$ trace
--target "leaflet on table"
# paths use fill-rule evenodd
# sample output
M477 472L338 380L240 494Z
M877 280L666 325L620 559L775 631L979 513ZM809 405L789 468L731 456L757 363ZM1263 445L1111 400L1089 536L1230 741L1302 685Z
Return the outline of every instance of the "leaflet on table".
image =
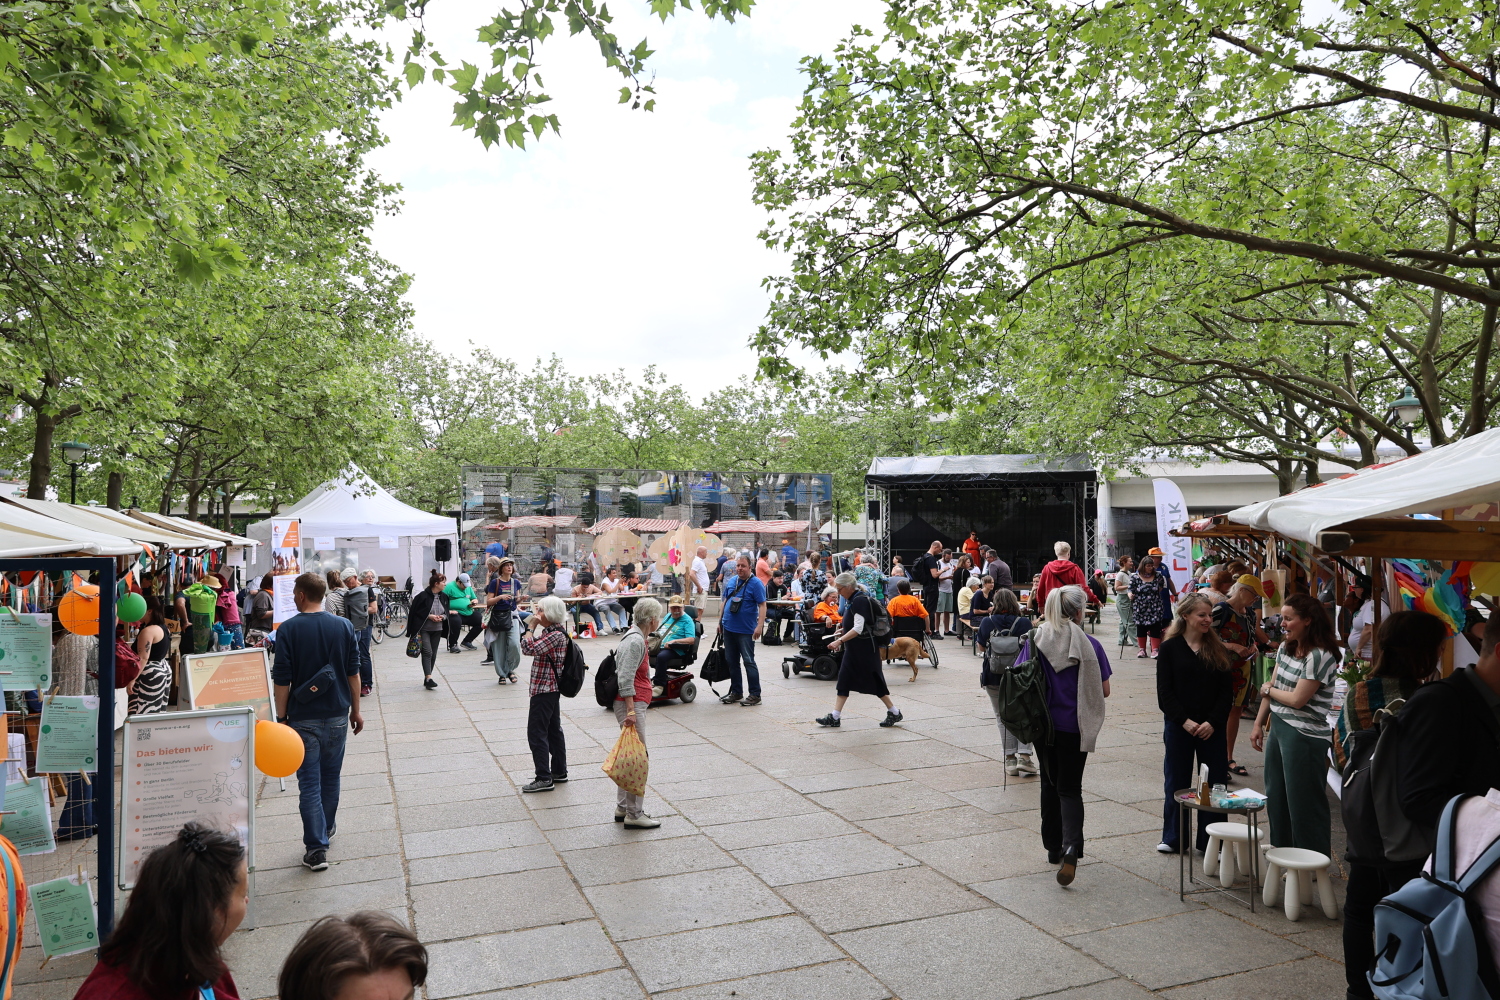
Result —
M99 700L98 696L47 696L43 701L35 768L38 773L56 773L97 772Z
M83 876L73 875L28 886L30 902L44 956L48 959L67 956L93 950L98 946L96 910L87 874Z
M51 685L52 638L52 615L21 613L5 608L0 610L0 671L9 671L0 675L0 690L47 690Z
M34 778L27 782L12 782L7 785L5 798L8 809L15 811L12 815L0 816L0 834L10 840L20 855L29 855L51 853L57 849L53 834L52 819L45 792L46 779Z

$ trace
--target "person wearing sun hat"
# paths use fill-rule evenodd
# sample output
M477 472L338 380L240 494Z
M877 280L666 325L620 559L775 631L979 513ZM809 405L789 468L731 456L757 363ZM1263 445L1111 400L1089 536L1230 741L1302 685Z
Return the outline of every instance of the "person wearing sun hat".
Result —
M192 629L191 651L195 653L209 652L214 644L213 622L222 583L214 574L205 574L183 591L188 603L190 624Z

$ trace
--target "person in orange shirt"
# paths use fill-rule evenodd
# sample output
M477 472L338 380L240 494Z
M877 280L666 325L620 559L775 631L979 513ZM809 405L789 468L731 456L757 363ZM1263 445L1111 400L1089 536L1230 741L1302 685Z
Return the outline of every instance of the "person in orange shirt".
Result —
M769 550L765 549L761 549L758 554L755 564L755 574L760 580L763 586L769 585L771 576L771 568L769 560Z
M971 531L968 538L962 545L963 551L969 555L972 566L977 567L982 569L983 565L980 559L981 545L978 540L976 531Z
M838 593L835 588L829 587L822 593L820 602L814 607L812 614L814 622L825 622L832 625L839 625L842 621L842 616L838 610Z
M887 607L888 613L893 617L914 617L927 618L928 612L921 600L911 594L911 586L908 580L899 580L897 584L898 594L889 601Z

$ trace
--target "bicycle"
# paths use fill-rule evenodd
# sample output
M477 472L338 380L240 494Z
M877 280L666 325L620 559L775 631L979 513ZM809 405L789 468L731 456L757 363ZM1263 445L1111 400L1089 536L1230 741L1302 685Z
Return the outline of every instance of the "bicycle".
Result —
M392 638L398 638L405 635L408 620L410 601L408 593L404 591L397 591L387 595L380 612L379 632Z

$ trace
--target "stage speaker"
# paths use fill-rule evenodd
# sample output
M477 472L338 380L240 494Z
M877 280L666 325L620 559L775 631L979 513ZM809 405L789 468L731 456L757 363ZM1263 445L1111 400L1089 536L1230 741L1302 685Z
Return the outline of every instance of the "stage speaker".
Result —
M871 521L878 521L880 518L880 501L876 500L869 500L867 503L867 518Z
M1098 502L1096 497L1089 497L1085 499L1085 517L1088 519L1097 519L1098 515Z
M439 538L435 540L435 561L442 563L446 563L452 559L452 543L450 539L446 538Z

